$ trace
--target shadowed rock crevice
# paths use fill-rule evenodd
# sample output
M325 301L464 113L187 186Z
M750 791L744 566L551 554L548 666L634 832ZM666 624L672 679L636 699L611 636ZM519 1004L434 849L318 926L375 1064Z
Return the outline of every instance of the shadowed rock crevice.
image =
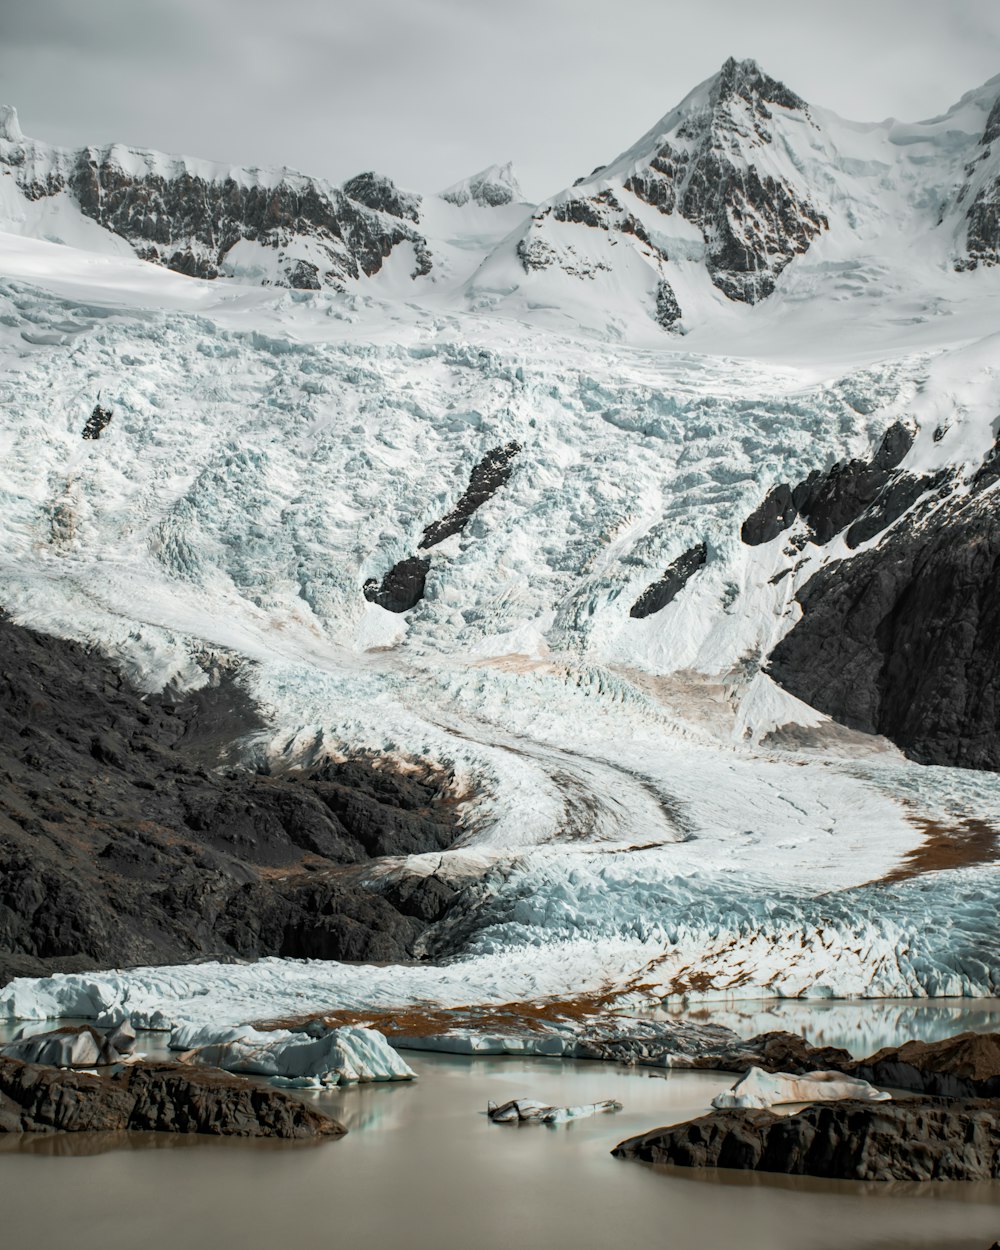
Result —
M441 851L458 838L462 819L449 772L427 765L398 766L390 759L363 757L269 775L235 767L241 737L262 727L253 704L231 677L192 694L141 696L111 661L76 644L24 629L0 617L0 885L0 984L13 975L223 957L273 955L406 960L427 923L445 911L453 893L442 884L387 882L377 890L363 882L358 867L382 856Z
M671 563L658 580L649 585L631 607L629 615L633 618L645 618L661 610L674 600L695 573L707 563L707 545L702 542L689 549Z

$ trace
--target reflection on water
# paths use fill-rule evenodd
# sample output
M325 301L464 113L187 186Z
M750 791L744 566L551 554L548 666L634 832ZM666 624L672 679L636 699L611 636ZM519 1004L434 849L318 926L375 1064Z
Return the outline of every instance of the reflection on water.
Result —
M93 1139L61 1158L62 1145L79 1139L55 1134L1 1159L3 1233L13 1243L45 1248L72 1240L75 1250L102 1250L124 1240L151 1250L225 1250L232 1246L316 1244L391 1250L401 1245L431 1250L543 1250L585 1250L634 1242L676 1250L845 1250L983 1250L1000 1235L1000 1183L881 1184L658 1168L613 1159L608 1151L622 1138L704 1113L712 1097L734 1079L724 1074L647 1069L553 1059L479 1058L413 1053L408 1056L420 1079L412 1083L358 1086L303 1095L350 1127L347 1138L314 1146L139 1134L116 1134L111 1153L92 1154ZM484 1114L487 1102L518 1097L568 1104L616 1098L624 1111L561 1125L492 1125ZM852 1023L828 1014L837 1007L865 1012L878 1004L799 1004L794 1020L780 1012L782 1023L821 1038L821 1029L842 1030ZM987 1018L997 1004L949 1004L947 1022ZM867 1037L907 1015L888 1013L864 1024ZM901 1036L910 1036L917 1018L937 1031L943 1018L911 1014ZM954 1008L986 1015L956 1016Z
M299 1151L318 1148L324 1140L288 1141L277 1139L257 1139L223 1138L191 1133L113 1131L99 1132L0 1134L0 1153L60 1158L88 1157L118 1151L198 1149L239 1149L271 1151Z
M678 1005L667 1012L670 1017L723 1025L746 1037L778 1029L803 1034L811 1044L840 1046L862 1058L885 1046L897 1045L911 1039L934 1041L966 1031L1000 1032L1000 999L813 1000L781 999L775 1000Z

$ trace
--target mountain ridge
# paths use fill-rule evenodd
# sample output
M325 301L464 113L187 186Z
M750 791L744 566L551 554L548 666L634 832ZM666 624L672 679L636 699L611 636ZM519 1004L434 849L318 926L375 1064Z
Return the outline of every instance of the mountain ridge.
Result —
M0 195L0 223L18 232L112 250L121 241L140 257L188 276L312 289L393 291L475 307L560 308L570 319L599 326L609 307L620 307L619 320L648 321L675 333L725 313L726 304L756 305L796 283L795 270L847 259L871 268L869 252L893 230L927 254L927 263L962 272L1000 264L1000 75L966 94L945 113L922 122L852 123L810 103L751 61L730 58L613 160L534 207L526 203L510 164L489 166L432 196L416 194L371 171L336 186L290 169L233 166L115 144L71 150L27 139L12 106L0 106L0 165L21 196ZM926 290L927 274L906 275L904 246L892 260L893 278ZM504 212L503 227L483 231L479 214ZM398 278L383 280L388 263Z

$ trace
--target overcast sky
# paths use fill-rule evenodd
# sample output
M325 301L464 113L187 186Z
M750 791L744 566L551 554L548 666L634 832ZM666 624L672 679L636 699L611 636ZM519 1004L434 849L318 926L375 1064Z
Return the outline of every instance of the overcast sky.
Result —
M17 105L26 134L66 145L118 141L243 164L284 164L337 181L371 167L418 191L434 191L494 161L513 160L527 195L539 199L618 154L729 56L752 57L805 98L849 117L870 121L892 116L914 121L943 111L967 90L1000 73L1000 4L995 0L522 0L83 0L0 0L0 101Z

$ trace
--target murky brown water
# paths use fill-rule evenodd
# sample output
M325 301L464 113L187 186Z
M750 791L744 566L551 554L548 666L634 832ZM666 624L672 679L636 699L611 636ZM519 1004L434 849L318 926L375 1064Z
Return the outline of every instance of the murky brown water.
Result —
M0 1153L0 1225L5 1245L45 1250L71 1243L75 1250L103 1250L122 1244L150 1250L214 1250L321 1246L424 1250L569 1250L638 1245L688 1250L985 1250L1000 1233L1000 1184L879 1185L662 1171L612 1158L608 1151L620 1138L699 1114L732 1077L709 1073L665 1073L557 1060L478 1059L412 1054L420 1079L411 1084L352 1087L314 1096L351 1129L347 1138L318 1146L228 1142L155 1135L119 1138L109 1152L107 1138L62 1137L25 1139L16 1151ZM616 1097L624 1111L562 1126L491 1126L483 1113L488 1099L503 1100L517 1095L570 1104Z

